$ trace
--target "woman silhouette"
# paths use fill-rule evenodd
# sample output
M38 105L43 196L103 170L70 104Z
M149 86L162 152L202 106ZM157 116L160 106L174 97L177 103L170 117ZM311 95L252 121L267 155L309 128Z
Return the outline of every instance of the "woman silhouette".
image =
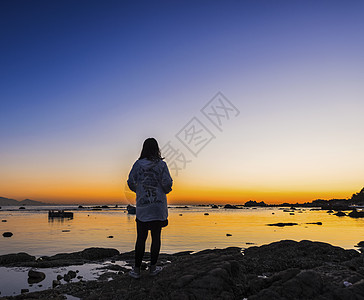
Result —
M140 157L134 164L130 172L129 177L127 182L130 189L136 193L136 214L137 238L135 248L135 266L128 274L134 278L140 278L140 269L145 250L145 244L148 234L149 229L152 237L151 250L150 275L155 277L163 268L156 265L161 245L161 229L168 225L168 211L166 194L170 193L173 182L168 169L167 164L163 161L157 141L153 138L149 138L144 141Z

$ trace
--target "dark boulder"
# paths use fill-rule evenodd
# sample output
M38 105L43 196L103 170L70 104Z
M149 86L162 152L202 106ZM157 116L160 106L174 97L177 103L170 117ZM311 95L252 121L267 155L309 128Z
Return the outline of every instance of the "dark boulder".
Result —
M75 271L69 270L67 274L68 276L69 274L70 278L76 278L77 273Z
M343 212L342 211L338 211L338 212L333 215L335 215L341 217L341 216L345 216L347 215Z
M290 226L298 225L298 223L275 223L271 224L267 224L267 226L275 226L279 227Z
M12 237L13 235L13 233L11 232L4 232L3 235L3 237Z
M9 265L22 262L35 262L36 258L26 253L18 253L16 254L11 254L1 255L0 258L0 265L3 266Z
M352 217L353 218L364 218L364 211L357 211L355 208L353 211L348 214L348 216Z
M259 275L265 272L278 272L290 268L309 269L320 266L325 263L347 261L360 256L360 253L354 250L345 250L339 247L336 247L326 243L309 241L305 240L298 242L290 240L284 240L282 241L276 242L258 247L257 246L248 248L244 250L243 260L246 265L247 270L255 274Z
M364 241L360 241L356 246L357 247L364 247Z
M28 283L31 284L38 283L44 280L46 276L45 273L31 269L28 272Z
M226 209L238 209L238 207L234 205L227 204L223 207Z

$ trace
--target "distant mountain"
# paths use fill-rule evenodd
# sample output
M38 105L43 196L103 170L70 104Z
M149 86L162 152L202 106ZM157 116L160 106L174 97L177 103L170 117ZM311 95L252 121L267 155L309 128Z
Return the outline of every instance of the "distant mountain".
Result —
M1 197L0 198L0 206L14 206L19 205L19 201L12 199Z
M51 204L33 200L29 199L25 199L21 201L18 201L16 200L3 197L0 197L0 206L36 206L47 205L51 205Z

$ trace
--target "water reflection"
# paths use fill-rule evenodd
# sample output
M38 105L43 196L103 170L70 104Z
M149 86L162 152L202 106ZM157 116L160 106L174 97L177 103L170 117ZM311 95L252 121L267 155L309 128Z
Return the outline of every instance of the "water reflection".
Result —
M364 219L356 219L345 216L341 218L323 211L312 211L305 209L293 212L288 212L275 208L266 208L233 210L225 209L215 209L200 207L189 207L189 209L183 208L170 208L169 213L169 225L162 230L162 252L171 253L188 250L197 251L209 248L223 248L231 246L246 247L250 244L260 245L283 239L301 240L305 239L326 242L345 248L353 248L362 238L362 232L364 228ZM89 247L102 247L115 248L122 252L130 251L134 249L136 234L135 216L131 215L120 209L96 211L86 210L74 210L74 218L47 218L48 211L24 211L0 212L0 219L7 219L7 222L0 223L3 232L8 231L13 233L12 237L2 241L0 250L0 254L19 252L26 252L33 255L52 255L62 252L71 252L80 251ZM299 225L288 227L273 227L266 224L281 223L296 223ZM148 237L147 250L151 242ZM323 225L316 225L319 221Z

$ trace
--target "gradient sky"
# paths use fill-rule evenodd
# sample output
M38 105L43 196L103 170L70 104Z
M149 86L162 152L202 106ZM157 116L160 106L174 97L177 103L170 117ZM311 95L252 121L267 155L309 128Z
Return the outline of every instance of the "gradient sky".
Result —
M138 157L144 139L151 136L157 138L161 147L169 141L191 160L177 176L172 172L175 187L169 196L170 203L243 203L249 200L264 201L268 203L310 201L317 198L347 197L364 187L364 83L364 1L160 1L5 1L0 2L0 36L1 40L0 73L0 196L18 199L28 198L50 202L75 203L131 203L133 196L125 190L125 181L131 166ZM215 138L194 158L175 136L195 116L211 131ZM220 132L200 111L220 90L241 113L225 122Z

